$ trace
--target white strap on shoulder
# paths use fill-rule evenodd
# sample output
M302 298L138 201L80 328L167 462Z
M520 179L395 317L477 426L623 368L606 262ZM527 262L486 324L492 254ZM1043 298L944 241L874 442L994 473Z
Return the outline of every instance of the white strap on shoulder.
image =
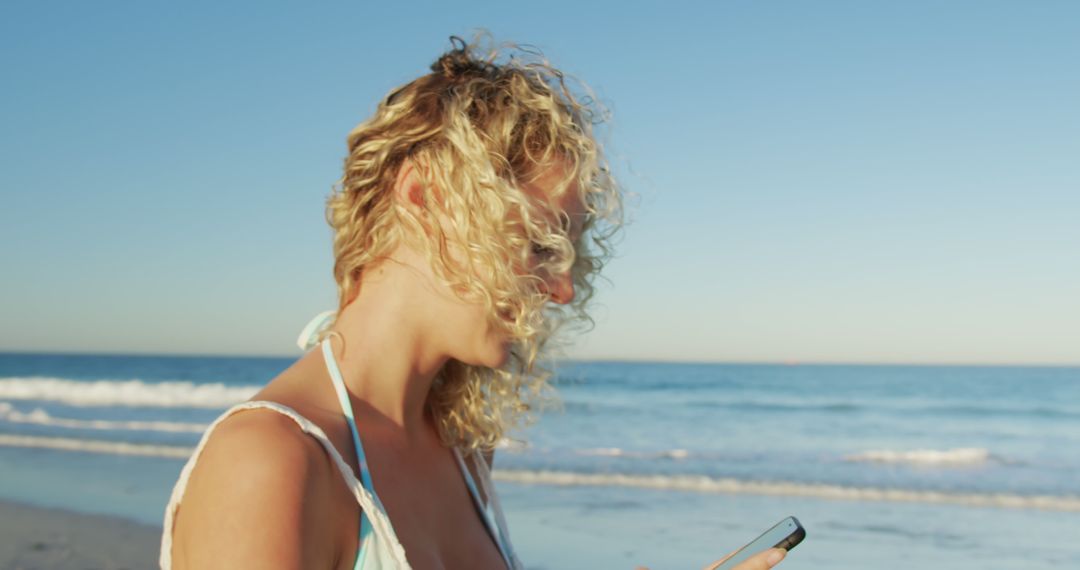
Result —
M357 480L352 470L326 436L323 430L288 406L268 401L250 401L233 406L214 421L207 430L182 470L173 491L165 513L159 563L163 570L171 570L172 532L176 513L179 507L190 476L202 451L216 427L227 418L240 411L261 408L270 409L289 417L307 434L315 438L331 457L373 527L375 540L381 542L381 550L397 568L410 569L405 553L384 512L377 506L373 496Z

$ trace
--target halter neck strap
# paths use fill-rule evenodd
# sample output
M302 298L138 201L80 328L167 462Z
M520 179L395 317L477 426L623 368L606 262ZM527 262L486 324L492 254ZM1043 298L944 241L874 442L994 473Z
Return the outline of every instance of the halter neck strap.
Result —
M302 349L306 351L311 349L319 342L321 334L325 331L336 316L336 311L330 310L318 314L303 328L297 340L297 345Z

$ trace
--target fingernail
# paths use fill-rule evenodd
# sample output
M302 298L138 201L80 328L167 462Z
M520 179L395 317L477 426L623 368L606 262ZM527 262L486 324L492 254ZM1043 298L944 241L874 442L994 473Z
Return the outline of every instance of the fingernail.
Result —
M779 563L786 555L786 550L777 548L772 551L768 556L765 561L772 567Z

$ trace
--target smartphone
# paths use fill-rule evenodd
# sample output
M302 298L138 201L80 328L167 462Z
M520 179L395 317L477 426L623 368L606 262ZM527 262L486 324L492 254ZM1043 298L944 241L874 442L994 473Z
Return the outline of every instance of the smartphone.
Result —
M806 532L797 519L793 516L789 516L781 521L754 540L740 549L730 558L714 570L730 570L740 563L756 554L771 548L782 548L789 551L801 542L806 537Z

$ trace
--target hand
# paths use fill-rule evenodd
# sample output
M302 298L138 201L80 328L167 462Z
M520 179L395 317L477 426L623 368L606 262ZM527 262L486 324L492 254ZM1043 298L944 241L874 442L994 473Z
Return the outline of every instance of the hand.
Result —
M764 551L744 561L733 568L733 570L768 570L778 564L786 555L786 550L778 548L772 548ZM733 556L737 551L731 553L723 558L707 566L702 570L713 570ZM639 567L635 570L649 570L644 567Z
M786 555L787 551L780 548L772 548L759 553L747 559L741 563L735 566L733 570L767 570L777 565ZM713 570L720 565L733 556L735 551L722 559L707 566L704 570Z

